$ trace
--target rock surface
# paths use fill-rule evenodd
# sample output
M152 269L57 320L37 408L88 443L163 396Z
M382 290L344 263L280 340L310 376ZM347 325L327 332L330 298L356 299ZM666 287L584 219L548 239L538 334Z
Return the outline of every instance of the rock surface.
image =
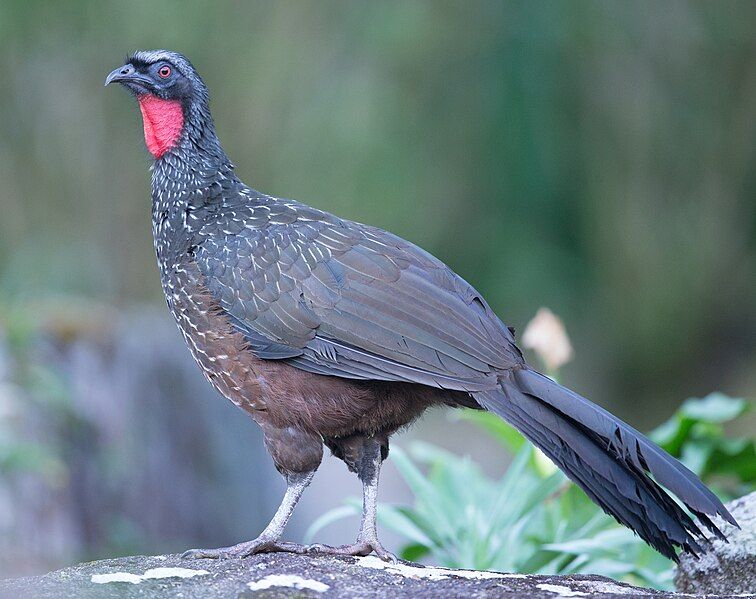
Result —
M713 541L714 549L698 559L683 553L675 578L675 585L678 591L697 594L715 593L724 594L756 594L756 491L727 504L728 509L742 528L737 528L716 518L716 524L728 538L728 543L717 540Z
M651 596L656 599L675 596L622 584L599 576L541 576L450 570L406 564L387 564L374 557L356 558L283 554L263 554L240 560L209 560L187 561L175 555L147 557L136 556L85 563L41 576L0 581L0 595L3 599L76 597L80 599L103 598L232 598L255 597L391 598L484 597L550 599L574 597L621 598Z

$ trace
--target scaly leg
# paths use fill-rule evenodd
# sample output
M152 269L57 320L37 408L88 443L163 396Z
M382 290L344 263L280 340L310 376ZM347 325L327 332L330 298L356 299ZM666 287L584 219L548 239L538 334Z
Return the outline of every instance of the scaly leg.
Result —
M243 558L257 553L283 551L297 553L303 553L307 551L306 546L285 542L278 542L302 493L312 480L315 470L305 473L290 474L286 476L287 488L281 504L268 525L256 539L232 546L215 549L192 549L185 552L181 557L186 558L209 558L213 559L236 558Z
M265 444L277 469L286 479L287 487L284 497L276 513L268 525L256 539L232 546L215 549L192 549L183 554L183 558L243 558L257 553L281 551L297 553L307 552L306 546L285 542L279 542L282 532L303 492L311 481L322 459L322 440L320 436L291 427L278 428L263 420L258 422L263 430Z
M359 457L354 466L363 485L363 510L360 529L356 542L352 544L341 546L331 546L320 544L309 545L308 551L336 555L356 555L365 556L373 552L384 561L397 562L397 557L382 546L378 539L376 522L377 490L382 459L380 442L373 439L365 439L359 451Z

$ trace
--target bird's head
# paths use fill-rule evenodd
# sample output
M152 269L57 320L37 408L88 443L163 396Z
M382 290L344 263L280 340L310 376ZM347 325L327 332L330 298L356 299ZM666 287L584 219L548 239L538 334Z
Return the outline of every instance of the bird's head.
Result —
M185 132L190 129L199 134L215 131L209 111L207 88L191 63L180 53L164 50L136 51L127 58L124 65L112 71L105 80L105 85L119 83L129 90L138 100L143 118L145 139L148 149L157 160L169 150L177 146Z

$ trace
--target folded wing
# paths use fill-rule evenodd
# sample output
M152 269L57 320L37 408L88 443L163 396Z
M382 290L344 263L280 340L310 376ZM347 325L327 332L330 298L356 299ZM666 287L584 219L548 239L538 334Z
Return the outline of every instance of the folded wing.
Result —
M414 382L450 389L472 391L489 388L496 385L496 373L522 361L510 331L502 324L478 293L445 265L415 245L379 229L347 221L295 203L276 203L248 208L256 212L254 219L239 219L255 225L236 230L230 225L226 239L214 239L197 247L196 257L208 288L238 328L245 334L252 350L262 359L283 359L303 370L345 378Z

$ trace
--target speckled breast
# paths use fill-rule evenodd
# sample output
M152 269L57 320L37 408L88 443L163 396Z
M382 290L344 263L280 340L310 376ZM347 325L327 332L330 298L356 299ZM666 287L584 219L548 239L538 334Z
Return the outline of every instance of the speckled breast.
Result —
M247 350L247 343L244 338L232 325L202 283L201 275L196 265L189 260L172 265L163 276L163 284L168 306L173 315L191 353L207 380L222 394L238 406L252 413L265 409L256 374L253 369L254 356Z

